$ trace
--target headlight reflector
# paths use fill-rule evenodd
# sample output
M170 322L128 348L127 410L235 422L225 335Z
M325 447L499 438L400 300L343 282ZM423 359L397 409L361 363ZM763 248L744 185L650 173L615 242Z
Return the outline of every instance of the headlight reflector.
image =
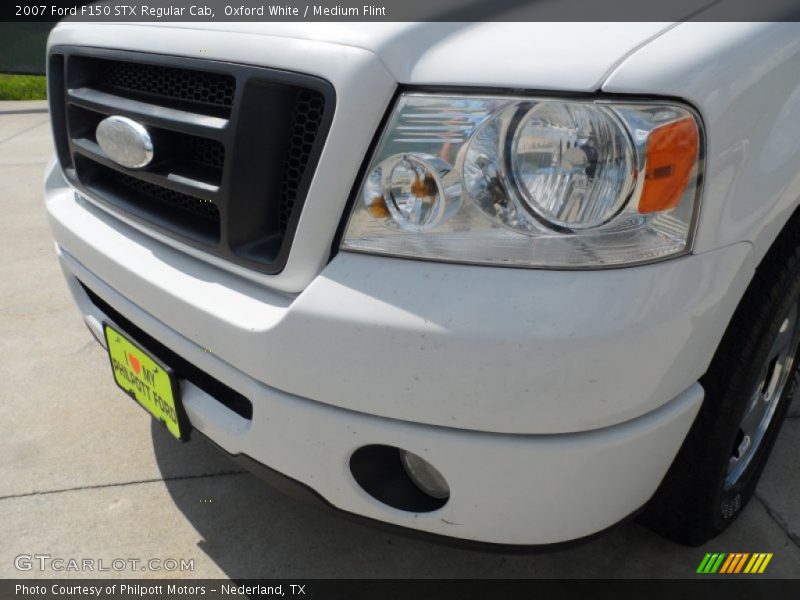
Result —
M460 198L459 186L451 184L445 188L451 168L447 163L433 156L413 154L398 154L388 158L370 173L362 192L362 199L369 213L378 220L384 220L386 225L408 231L424 231L433 228L440 223L456 208Z
M652 261L688 251L699 190L701 140L698 119L691 110L679 104L562 100L547 98L408 94L401 96L374 155L343 240L343 248L368 252L475 263L568 268L590 268Z
M547 222L569 229L585 229L599 226L611 219L619 210L631 191L633 180L633 148L621 123L606 108L588 104L566 104L558 102L541 102L532 108L517 127L512 145L511 165L514 179L527 204Z

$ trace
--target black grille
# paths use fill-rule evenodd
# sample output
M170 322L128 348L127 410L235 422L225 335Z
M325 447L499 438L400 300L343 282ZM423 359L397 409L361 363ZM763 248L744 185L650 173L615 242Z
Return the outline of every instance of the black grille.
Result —
M211 201L196 197L173 190L118 172L109 169L107 173L110 180L116 180L126 187L142 195L175 208L215 222L219 222L220 215L218 207Z
M289 138L289 150L284 164L281 185L280 223L283 231L287 227L303 176L307 164L321 125L325 106L325 99L321 93L310 90L304 90L299 93L292 117L292 126Z
M183 136L184 151L190 160L194 163L216 169L221 171L224 165L225 155L225 149L223 144L217 141L205 138L190 136Z
M97 85L101 87L122 90L155 97L227 107L232 107L236 85L235 78L229 75L139 63L108 60L97 61Z
M283 71L202 60L91 48L57 47L51 50L49 69L50 101L58 156L69 180L92 200L124 213L128 218L230 261L269 273L278 273L286 262L299 215L331 123L335 100L332 86L320 78ZM100 149L95 132L100 122L111 115L125 116L145 126L153 140L154 154L152 161L142 169L128 169L115 162Z

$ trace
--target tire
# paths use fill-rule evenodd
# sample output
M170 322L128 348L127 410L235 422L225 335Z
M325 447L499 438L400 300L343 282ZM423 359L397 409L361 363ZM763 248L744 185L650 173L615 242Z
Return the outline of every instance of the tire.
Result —
M646 506L640 518L645 525L668 539L690 546L698 546L719 534L732 524L751 499L776 439L798 383L797 341L798 337L798 300L800 296L800 219L792 218L761 264L735 313L707 372L700 381L705 391L705 399L697 417L681 449L653 498ZM788 328L792 326L791 339L787 347L774 357L776 346L784 344ZM752 411L764 411L765 421ZM752 428L757 421L760 429Z

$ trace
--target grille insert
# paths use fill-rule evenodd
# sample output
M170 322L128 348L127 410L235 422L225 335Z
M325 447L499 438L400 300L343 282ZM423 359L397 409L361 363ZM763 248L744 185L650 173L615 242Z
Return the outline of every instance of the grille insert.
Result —
M298 96L292 119L292 126L289 138L289 148L284 165L281 186L280 224L284 232L288 224L292 210L297 197L303 175L321 125L325 106L324 95L310 90L302 90Z
M219 170L223 169L225 157L225 148L223 144L215 140L193 136L183 136L184 150L185 154L191 162Z
M108 172L111 179L117 179L121 184L134 191L175 208L218 223L220 218L219 209L213 202L159 186L155 184L132 177L123 173L119 173L109 170Z
M186 69L180 69L158 65L108 60L98 60L96 64L97 72L97 85L104 88L110 88L163 98L230 108L232 106L236 87L235 78L229 75Z

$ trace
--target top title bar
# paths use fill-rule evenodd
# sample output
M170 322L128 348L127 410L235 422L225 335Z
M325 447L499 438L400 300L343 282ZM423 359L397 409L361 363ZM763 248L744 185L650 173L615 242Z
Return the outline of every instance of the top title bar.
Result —
M1 4L0 20L7 22L22 21L58 21L63 19L86 22L183 22L280 21L288 22L387 21L469 22L492 21L524 22L589 21L800 21L800 2L795 0L670 0L666 3L643 0L435 0L376 0L372 2L340 0L334 3L316 3L305 0L284 0L272 2L257 0L150 0L143 2L132 0L115 0L100 2L88 2L84 0L12 0Z

